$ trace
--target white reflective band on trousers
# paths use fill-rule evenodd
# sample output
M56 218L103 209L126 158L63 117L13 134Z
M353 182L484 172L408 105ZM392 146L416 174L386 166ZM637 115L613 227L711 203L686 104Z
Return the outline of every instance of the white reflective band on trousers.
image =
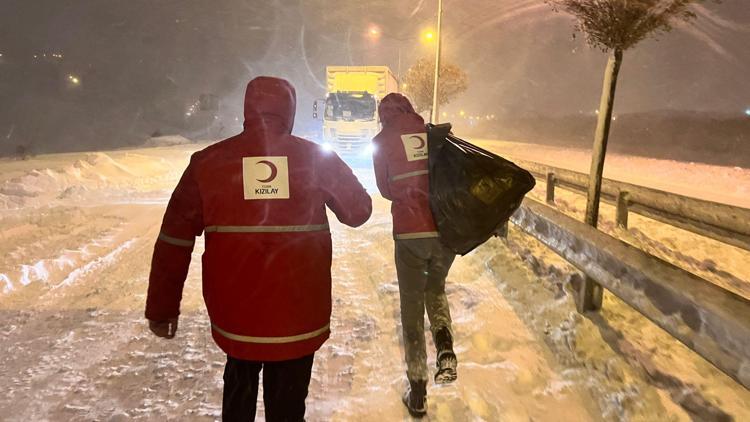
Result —
M327 224L311 225L279 226L209 226L205 228L205 233L270 233L293 232L304 232L329 231L329 225Z
M407 240L418 239L431 238L435 238L439 237L438 232L419 232L417 233L411 233L395 234L393 239L400 240Z
M159 233L158 239L164 242L175 246L186 247L193 247L195 243L194 239L191 240L181 239L169 236L163 233Z
M404 179L417 176L430 174L428 170L418 170L420 171L415 171L401 174L390 177L390 181L395 181Z
M325 333L329 330L330 324L327 324L323 327L314 331L293 336L275 337L262 337L241 335L230 333L220 328L212 323L212 328L218 333L224 337L238 342L264 344L283 344L297 342L314 338L319 336Z

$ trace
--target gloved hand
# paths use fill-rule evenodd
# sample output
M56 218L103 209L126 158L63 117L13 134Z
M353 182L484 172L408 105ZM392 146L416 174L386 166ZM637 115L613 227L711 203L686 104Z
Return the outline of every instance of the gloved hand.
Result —
M178 324L178 319L176 317L161 321L155 321L149 320L149 328L156 336L164 338L170 339L174 338L177 330Z

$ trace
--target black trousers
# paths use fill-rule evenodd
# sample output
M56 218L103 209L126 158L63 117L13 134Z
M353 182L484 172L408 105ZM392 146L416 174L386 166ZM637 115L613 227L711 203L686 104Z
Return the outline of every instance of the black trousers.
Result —
M304 421L305 409L305 402L311 377L314 354L293 360L274 362L262 362L241 360L228 356L223 378L224 382L222 420L226 422L244 422L251 421L255 418L259 379L259 374L263 369L263 396L265 408L265 417L268 422L283 421L293 422Z

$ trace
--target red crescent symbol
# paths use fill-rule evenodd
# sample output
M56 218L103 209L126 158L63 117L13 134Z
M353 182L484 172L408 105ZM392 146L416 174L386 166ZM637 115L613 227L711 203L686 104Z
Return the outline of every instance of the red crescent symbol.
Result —
M271 171L271 174L269 178L265 179L255 179L258 181L262 183L268 183L274 180L277 176L278 171L276 166L271 162L266 160L262 160L256 163L257 164L263 164L269 167Z
M414 147L416 149L421 149L425 147L426 145L426 144L425 140L420 137L415 135L416 136L412 136L408 139L416 138L417 139L419 143L418 146Z

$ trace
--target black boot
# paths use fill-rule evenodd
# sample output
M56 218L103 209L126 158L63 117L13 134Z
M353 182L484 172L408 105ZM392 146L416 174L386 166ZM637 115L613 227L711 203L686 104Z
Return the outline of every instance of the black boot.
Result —
M454 382L457 378L457 358L453 350L453 342L450 330L446 327L441 327L435 334L434 339L437 351L437 356L436 365L438 369L434 377L436 384L444 384Z
M427 411L426 386L427 384L427 380L415 381L409 380L409 387L404 394L402 399L411 416L420 418L426 415Z

